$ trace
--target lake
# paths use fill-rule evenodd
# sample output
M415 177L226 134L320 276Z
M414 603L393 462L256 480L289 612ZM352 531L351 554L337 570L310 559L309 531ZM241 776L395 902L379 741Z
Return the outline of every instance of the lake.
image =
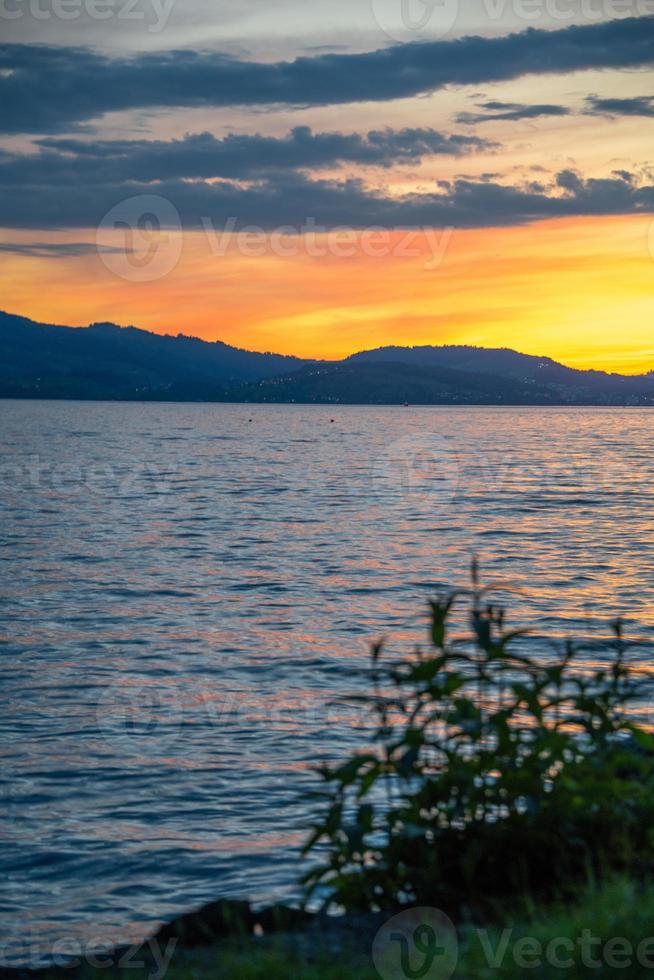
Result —
M532 626L535 636L564 637L580 625L599 634L608 619L626 612L632 631L654 637L654 458L651 411L638 409L316 407L4 401L0 405L0 482L2 490L2 590L0 771L0 929L2 962L49 960L55 941L121 943L144 937L161 920L221 896L265 901L294 895L299 848L311 819L312 768L320 759L342 757L365 740L368 722L357 709L333 701L362 685L353 670L366 665L370 641L386 634L391 652L406 650L425 636L424 602L434 588L466 583L472 554L478 554L485 580L507 582L519 590L511 603L511 622Z

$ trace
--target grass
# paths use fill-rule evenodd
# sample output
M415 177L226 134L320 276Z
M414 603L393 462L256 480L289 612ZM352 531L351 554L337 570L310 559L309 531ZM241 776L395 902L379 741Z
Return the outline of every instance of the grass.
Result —
M312 963L280 951L265 952L227 954L224 958L216 957L211 967L201 961L190 962L170 971L167 980L225 980L278 980L289 978L296 980L380 980L371 962L353 961L338 957L330 960L318 958L316 962Z
M513 928L509 922L504 928L496 927L480 933L477 929L467 930L462 945L462 954L455 977L479 980L522 980L526 975L539 980L546 978L627 977L631 980L654 977L654 885L638 886L629 880L613 881L600 889L589 888L578 903L549 910L545 915L537 911L530 921ZM484 947L500 951L506 942L506 952L499 966L489 962ZM529 940L523 947L518 946L521 939ZM528 955L525 961L520 960L520 953Z
M526 977L573 980L592 977L637 980L654 977L654 938L644 947L643 942L654 936L654 884L638 885L628 879L617 879L601 887L588 887L575 904L540 908L517 925L511 921L485 929L476 925L459 928L459 960L451 980L522 980ZM293 948L280 939L270 949L255 941L191 951L178 950L166 975L166 980L380 980L369 954L323 953L317 950ZM76 980L139 980L149 974L142 970L93 970L87 967L75 972ZM426 980L450 980L450 975L429 972ZM52 971L47 975L52 980L61 980L62 971ZM492 961L495 953L500 957L498 962Z

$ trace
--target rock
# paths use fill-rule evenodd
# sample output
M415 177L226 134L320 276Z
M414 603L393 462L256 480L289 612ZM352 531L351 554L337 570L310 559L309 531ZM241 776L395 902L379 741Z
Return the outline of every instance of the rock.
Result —
M312 913L282 905L275 905L263 909L254 914L255 926L260 925L264 933L277 932L292 932L303 928L313 921L314 917Z
M166 943L172 939L178 939L180 947L208 946L225 937L248 936L256 932L265 934L273 932L290 931L304 927L312 918L311 914L281 905L271 906L255 912L247 901L238 901L220 900L209 904L198 910L184 915L161 927L154 938L161 943Z

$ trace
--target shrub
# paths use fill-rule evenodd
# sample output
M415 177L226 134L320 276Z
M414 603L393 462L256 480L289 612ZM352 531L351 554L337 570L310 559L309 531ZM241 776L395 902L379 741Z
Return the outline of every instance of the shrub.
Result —
M480 587L474 566L472 587L431 601L431 648L398 662L385 663L383 643L374 644L368 675L371 691L358 698L376 716L373 746L335 767L321 767L326 807L304 850L316 852L321 861L304 879L308 897L322 893L328 905L360 910L392 909L411 904L431 904L457 914L464 908L486 914L495 906L524 899L565 897L579 882L606 872L648 867L654 855L654 737L630 720L646 681L628 665L633 646L625 641L621 621L612 624L610 639L599 644L569 643L550 659L529 650L526 632L505 630L505 608L492 601L493 589ZM471 630L464 638L449 638L454 603L465 602Z

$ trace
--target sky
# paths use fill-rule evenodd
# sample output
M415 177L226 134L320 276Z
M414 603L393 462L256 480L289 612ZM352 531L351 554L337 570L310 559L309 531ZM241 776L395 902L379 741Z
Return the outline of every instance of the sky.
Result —
M80 326L102 320L309 357L336 357L385 344L474 344L552 356L571 365L634 373L654 368L654 0L284 0L0 0L0 286L3 309L44 321Z

